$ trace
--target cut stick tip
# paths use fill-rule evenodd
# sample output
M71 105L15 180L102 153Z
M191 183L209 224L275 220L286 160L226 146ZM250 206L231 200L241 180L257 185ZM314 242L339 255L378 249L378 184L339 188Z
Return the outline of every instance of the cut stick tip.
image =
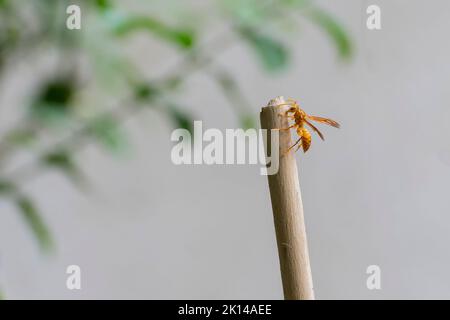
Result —
M262 112L268 108L272 108L278 105L282 104L286 102L283 96L278 96L272 99L268 102L267 106L266 106L261 109L261 113Z

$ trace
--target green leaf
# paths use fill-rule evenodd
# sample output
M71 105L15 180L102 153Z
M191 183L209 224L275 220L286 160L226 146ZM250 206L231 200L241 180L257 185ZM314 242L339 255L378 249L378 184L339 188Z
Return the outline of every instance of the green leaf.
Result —
M142 16L136 16L119 20L114 29L115 33L120 36L123 36L136 31L146 30L152 33L162 39L170 42L184 49L191 48L194 44L194 35L192 31L174 28L166 25L158 20L150 17Z
M5 8L3 7L9 6L9 1L7 0L0 0L0 8Z
M146 83L135 84L134 89L135 95L137 100L142 101L150 101L154 99L158 94L158 89Z
M19 146L29 146L35 141L37 137L35 132L33 129L29 128L17 128L19 129L15 130L6 136L8 143Z
M11 183L8 181L0 180L0 195L8 195L15 192L16 191L16 187Z
M351 41L345 30L341 24L330 15L324 11L320 9L316 8L311 8L305 11L307 17L309 18L326 32L333 41L337 49L338 53L341 58L346 59L350 58L352 54L352 46Z
M60 78L51 80L42 86L32 105L32 115L45 119L52 120L57 120L68 115L70 111L70 105L75 92L75 86L73 80L66 78Z
M192 135L193 131L193 119L190 115L179 108L178 106L172 104L168 106L168 114L171 119L176 127L176 128L180 128L188 130Z
M68 79L57 79L49 82L42 88L39 96L38 97L38 101L44 104L67 105L73 95L74 89L73 82Z
M16 201L17 206L23 217L26 222L33 233L41 249L46 252L50 251L54 248L54 243L48 228L39 213L33 202L28 198L24 196L20 196Z
M78 183L82 182L82 176L76 165L69 152L62 150L50 153L43 157L42 162L47 166L55 168L66 174L70 178L75 182Z
M105 116L97 119L93 122L90 128L91 133L97 140L99 142L109 150L113 152L119 152L123 151L128 144L125 135L121 129L119 124L113 117L109 116Z
M266 9L267 1L255 0L221 0L220 3L224 10L229 12L232 18L238 22L238 24L249 25L254 25L252 26L260 25L267 17L271 12Z
M240 120L241 126L245 129L257 128L256 127L256 125L255 116L251 114L244 114L240 116Z
M277 71L287 66L289 59L288 50L282 43L275 39L266 35L265 35L251 27L241 27L239 30L242 37L249 43L256 53L261 61L264 67L269 71Z
M112 6L112 5L111 1L107 0L94 0L94 3L97 8L97 9L102 10L106 10L111 8Z

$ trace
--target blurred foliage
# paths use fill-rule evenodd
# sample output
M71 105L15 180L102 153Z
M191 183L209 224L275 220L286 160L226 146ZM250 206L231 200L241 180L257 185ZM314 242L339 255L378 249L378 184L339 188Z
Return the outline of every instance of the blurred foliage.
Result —
M32 117L38 118L42 120L60 120L70 114L71 102L76 91L76 88L73 80L68 77L62 78L52 79L42 85L38 93L34 98L34 101L31 107Z
M29 197L21 196L16 198L15 202L19 210L27 224L37 240L40 247L43 251L47 252L53 248L54 244L52 238L48 229L33 201Z
M187 21L154 11L152 6L162 8L165 1L141 2L142 9L137 12L127 9L127 2L108 0L84 0L74 1L60 0L25 1L0 0L0 80L9 75L6 67L22 61L33 61L44 50L57 55L52 74L43 80L33 94L25 117L0 136L0 199L14 202L42 250L48 252L54 245L51 235L32 198L23 193L22 188L29 178L49 168L58 170L78 183L81 176L74 155L84 143L96 142L112 153L122 152L128 143L127 135L121 124L127 117L143 110L142 105L157 106L154 110L162 112L170 119L173 126L192 130L193 116L186 105L176 100L184 101L183 96L189 94L181 87L190 74L203 70L219 87L238 117L241 126L247 128L256 126L256 116L246 95L232 71L221 67L215 61L218 55L239 41L253 51L257 62L268 72L282 72L288 69L292 49L286 39L295 37L297 33L290 33L281 27L286 21L296 25L305 20L312 22L329 36L340 58L351 58L352 48L350 38L341 23L311 0L217 0L211 3L217 6L218 11L191 13L199 18ZM180 58L180 63L163 76L150 80L126 49L130 36L137 34L168 44ZM68 30L65 26L67 5L79 3L82 9L82 30ZM226 35L219 35L211 41L202 40L211 25L218 21L231 26ZM35 160L13 169L7 169L6 164L24 150L34 155ZM119 103L112 109L98 103L106 95ZM179 2L180 10L190 11L189 3ZM119 80L120 87L110 87L112 79ZM92 73L82 72L87 64Z
M7 181L4 181L0 180L0 195L11 195L14 191L15 193L15 188L13 184Z
M125 36L136 31L147 31L164 40L175 44L185 49L191 48L194 44L195 37L192 31L172 28L159 21L154 18L145 16L133 16L135 17L123 18L114 28L114 32L120 36Z
M109 150L113 152L119 152L123 151L128 143L127 142L126 136L121 129L119 122L111 116L107 115L94 120L92 122L89 128L91 133L93 137L105 147Z
M94 0L94 4L95 4L97 8L101 10L110 9L112 6L111 2L108 0Z
M313 20L317 25L324 29L333 41L336 47L341 58L345 59L350 58L352 53L352 49L351 42L346 32L340 24L330 15L324 11L318 8L314 8L306 12L306 16Z
M80 171L74 161L70 152L63 150L59 150L50 153L44 156L41 161L43 165L48 167L57 169L64 173L64 174L75 182L79 183L82 182L82 176Z
M51 234L34 203L31 198L25 195L11 182L3 180L0 180L0 197L7 197L15 204L22 216L38 243L43 252L49 252L53 248L54 244Z
M141 101L152 101L158 94L158 90L151 85L149 84L144 83L134 84L134 91L136 100Z
M188 130L192 135L193 132L193 122L194 120L190 114L183 110L184 109L178 106L179 105L170 104L168 107L169 112L169 116L172 120L176 128L180 128Z
M264 67L269 71L277 71L285 67L288 63L288 49L279 41L274 38L268 36L263 34L259 31L254 28L248 27L241 27L240 30L241 35L245 38L256 52Z

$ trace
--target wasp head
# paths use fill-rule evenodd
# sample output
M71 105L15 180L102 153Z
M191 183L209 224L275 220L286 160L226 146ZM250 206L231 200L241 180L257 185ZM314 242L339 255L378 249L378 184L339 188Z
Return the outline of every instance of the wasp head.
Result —
M287 113L294 113L298 111L298 108L295 106L291 106L287 111Z

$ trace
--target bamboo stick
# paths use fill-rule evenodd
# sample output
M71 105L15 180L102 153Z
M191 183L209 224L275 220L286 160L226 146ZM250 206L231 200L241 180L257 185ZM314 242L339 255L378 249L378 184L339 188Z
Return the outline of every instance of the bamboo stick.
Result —
M268 175L268 179L272 205L280 265L284 296L285 300L310 300L314 299L313 285L308 250L302 201L295 155L293 151L283 155L292 144L291 133L287 131L280 131L279 148L280 158L278 174ZM265 129L285 128L289 126L287 118L278 116L281 112L286 110L288 106L278 107L273 106L285 103L284 97L277 97L269 102L268 106L263 108L260 115L261 127ZM270 130L269 129L267 142L270 151Z

